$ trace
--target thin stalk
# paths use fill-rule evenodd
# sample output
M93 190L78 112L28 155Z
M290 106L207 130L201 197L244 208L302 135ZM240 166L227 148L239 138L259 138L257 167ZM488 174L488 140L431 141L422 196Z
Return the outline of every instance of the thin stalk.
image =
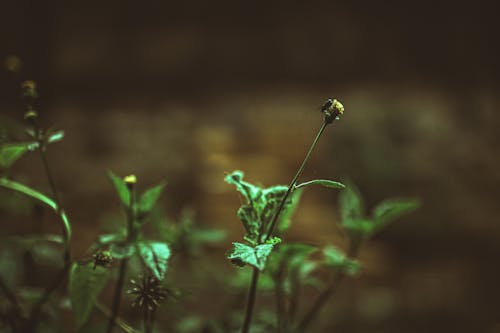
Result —
M128 263L128 259L126 258L121 260L119 271L118 280L115 288L113 301L111 311L111 315L109 320L107 329L107 333L112 333L114 328L119 310L121 299L122 292L126 274ZM132 188L130 190L130 198L129 207L127 207L127 241L131 241L133 236L134 206L134 192Z
M274 231L279 217L289 196L290 196L298 179L301 175L311 155L328 123L324 121L297 172L291 182L285 195L282 199L272 219L267 233L264 239L258 243L264 243L269 240ZM256 295L259 273L259 269L255 268L253 270L252 278L248 295L244 321L242 328L241 333L248 333L252 318Z
M254 267L253 269L252 278L248 294L246 307L245 316L241 332L244 333L248 333L250 326L252 318L256 297L257 287L260 271Z
M318 297L306 313L298 325L296 331L302 333L306 332L309 327L319 314L329 299L334 295L341 283L345 277L345 274L338 269L334 274L328 286ZM353 259L357 257L358 251L361 242L357 241L351 244L348 253L348 257Z
M272 219L268 232L264 240L264 242L268 240L272 235L277 223L279 217L289 196L292 192L298 179L301 175L305 168L305 167L309 160L312 153L325 129L328 124L327 122L323 122L323 123L317 134L306 155L303 161L294 177L291 182L285 195L282 199L278 208Z
M66 223L69 223L66 214L62 208L58 193L45 152L45 148L43 140L39 139L39 150L42 163L52 194L53 199L56 205L56 213L62 221L62 231L64 242L64 265L51 284L47 287L42 295L33 306L30 312L29 323L30 329L35 327L43 305L49 300L51 296L64 281L71 265L70 236ZM40 133L40 129L36 128L37 132Z
M64 216L63 218L64 211L62 207L58 192L53 178L51 170L49 166L45 151L45 147L43 142L40 142L39 152L47 179L51 190L54 201L56 204L56 213L60 216L61 220L64 221ZM63 222L62 229L63 238L65 243L65 248L64 259L66 265L71 261L70 244L70 236L64 222Z

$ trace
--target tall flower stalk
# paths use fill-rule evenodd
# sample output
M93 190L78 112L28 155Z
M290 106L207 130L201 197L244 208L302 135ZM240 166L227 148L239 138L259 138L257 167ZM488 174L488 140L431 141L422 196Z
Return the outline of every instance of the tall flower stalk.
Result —
M343 114L344 108L342 104L336 99L328 99L321 108L321 111L324 115L324 117L322 125L318 131L305 157L295 175L289 185L287 190L274 214L267 232L262 234L259 240L259 244L265 243L271 239L282 211L289 197L295 189L295 186L299 178L302 174L311 156L327 126L331 124ZM252 277L248 293L244 320L242 326L241 333L248 333L249 331L252 319L255 302L260 271L257 267L253 267Z

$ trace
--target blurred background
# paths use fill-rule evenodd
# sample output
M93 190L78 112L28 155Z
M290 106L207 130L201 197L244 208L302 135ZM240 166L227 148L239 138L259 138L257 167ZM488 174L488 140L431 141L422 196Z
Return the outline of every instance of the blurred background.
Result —
M228 230L226 239L207 250L211 265L228 275L235 270L224 258L224 252L244 233L235 213L241 201L232 187L222 181L226 171L244 170L248 181L269 185L289 183L322 121L319 108L327 97L339 98L346 107L345 116L326 131L302 179L347 177L358 184L368 210L386 197L420 197L422 208L386 229L363 248L364 275L345 282L316 325L316 332L500 332L500 232L499 209L500 189L499 83L498 5L494 2L402 1L366 2L311 1L201 2L74 1L2 1L0 32L0 108L3 121L16 127L24 115L19 83L27 79L37 80L40 96L37 106L42 123L66 130L65 140L50 147L48 154L67 210L74 220L76 256L83 254L102 229L102 221L120 207L106 174L109 169L122 176L135 172L143 189L164 179L169 183L160 203L170 219L177 220L186 206L196 212L196 220L201 226ZM304 194L287 239L321 245L346 243L338 227L337 192L315 187ZM186 313L220 317L225 303L214 296L230 293L217 277L202 279L186 271L186 287L194 295L171 308L184 309L169 315L173 322ZM40 189L48 189L36 153L20 159L12 172L14 178ZM29 216L20 217L3 207L1 236L26 233L34 225ZM43 230L52 229L49 212ZM14 131L8 139L24 139ZM260 297L258 306L265 307L267 300ZM27 227L14 221L26 219Z

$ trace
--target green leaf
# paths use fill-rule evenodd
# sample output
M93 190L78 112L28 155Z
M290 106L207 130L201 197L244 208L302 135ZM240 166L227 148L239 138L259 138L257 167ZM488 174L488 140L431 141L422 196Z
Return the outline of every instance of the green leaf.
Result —
M166 185L166 183L162 183L149 189L142 194L139 200L139 212L142 214L146 214L150 212L155 205L164 188Z
M139 253L147 266L152 272L158 280L163 280L166 272L167 268L168 259L170 258L171 252L167 244L160 242L138 242Z
M109 250L113 258L120 259L130 258L132 256L136 253L136 249L134 245L133 244L121 243L113 243L109 248Z
M326 265L342 272L350 276L356 276L360 269L360 265L358 261L350 259L345 255L343 251L333 246L328 246L323 249L323 252Z
M295 188L299 188L314 185L319 185L330 188L340 189L344 189L346 186L342 183L330 180L318 179L314 180L313 180L296 185Z
M34 149L38 144L35 142L25 142L21 143L16 143L4 144L0 145L0 168L6 169L9 168L20 158L27 152Z
M56 202L45 195L37 191L17 182L10 180L6 178L0 178L0 186L22 193L35 199L45 204L53 209L57 214L58 208ZM64 211L60 211L59 214L66 232L67 237L66 241L67 244L71 238L71 225L67 216Z
M65 133L63 130L58 130L60 131L52 131L48 133L47 139L47 143L53 143L61 141L64 137Z
M372 235L376 228L376 225L374 221L367 219L359 219L357 220L349 220L345 221L342 223L343 227L347 230L353 235L363 238L364 237L368 237Z
M228 255L228 259L229 259L236 265L241 267L247 264L260 270L260 271L264 270L267 260L274 246L273 244L261 244L254 247L244 244L236 242L232 242L234 247L232 252Z
M244 196L249 204L258 199L262 194L262 189L259 187L243 181L244 173L241 171L235 171L225 177L225 181L230 184L235 185L237 190Z
M122 178L121 178L116 175L111 171L108 171L108 175L120 199L120 200L125 207L129 207L130 203L130 192Z
M81 327L86 323L95 304L98 296L106 284L108 273L104 268L98 267L94 270L92 264L80 265L76 263L73 263L70 272L69 293L77 328Z
M340 194L339 200L340 202L341 220L343 225L352 221L357 220L364 219L364 211L362 198L358 190L354 184L347 182L347 186Z
M288 229L291 225L292 221L292 217L296 210L302 194L302 189L295 189L291 194L287 200L287 202L284 207L282 211L278 220L276 229L279 234L281 234Z
M420 202L416 199L388 199L376 206L373 212L373 218L375 222L377 231L379 230L388 224L392 222L403 215L414 211L420 206Z

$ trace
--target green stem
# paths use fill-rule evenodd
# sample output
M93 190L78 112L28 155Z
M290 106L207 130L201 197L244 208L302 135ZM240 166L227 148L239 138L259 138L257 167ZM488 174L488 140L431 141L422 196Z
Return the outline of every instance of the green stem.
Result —
M56 212L59 216L63 222L62 227L62 232L65 245L64 260L66 265L70 263L71 261L70 243L71 239L69 224L66 222L67 218L65 215L58 193L52 174L51 170L49 166L45 151L45 144L41 139L39 142L39 149L40 155L45 173L52 193L53 199L56 204Z
M288 198L292 192L298 179L301 175L312 153L325 129L328 123L324 121L297 172L291 182L285 195L282 199L271 221L270 226L264 240L260 239L259 243L267 242L272 235L276 226L279 216ZM259 273L259 269L255 268L253 270L252 279L248 295L244 321L241 332L244 333L248 333L252 318L256 295Z
M289 196L292 192L298 179L301 175L305 168L305 167L309 160L312 153L325 129L328 124L324 121L308 151L303 161L291 182L285 195L282 199L278 208L272 219L268 232L264 240L264 242L268 240L272 235L277 223L279 217Z
M254 267L253 269L252 278L248 294L246 307L245 316L241 332L244 333L248 333L250 326L252 318L256 297L257 287L259 276L260 271Z
M115 288L113 301L111 309L111 315L109 320L107 329L107 333L112 333L114 328L119 310L121 299L122 291L125 279L128 263L128 259L126 258L121 260L119 271L118 280ZM127 208L127 224L128 228L127 233L127 241L130 242L134 237L133 233L134 211L134 201L135 201L133 189L130 189L130 200L129 205Z

